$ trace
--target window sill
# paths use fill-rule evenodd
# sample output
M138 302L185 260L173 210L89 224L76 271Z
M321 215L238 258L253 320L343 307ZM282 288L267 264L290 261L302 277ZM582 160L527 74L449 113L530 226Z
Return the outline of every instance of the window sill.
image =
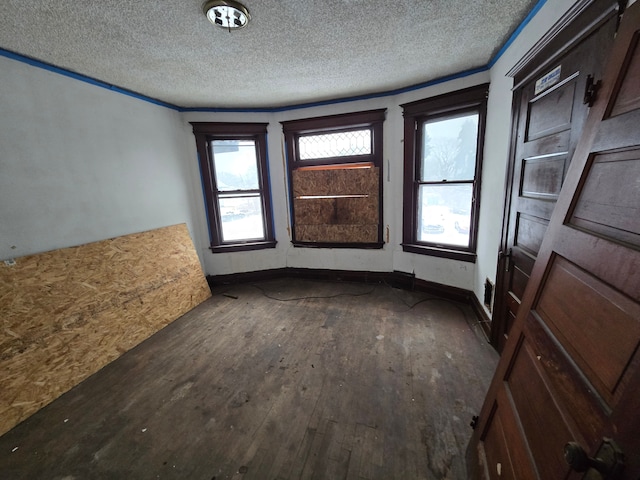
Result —
M277 241L273 240L266 241L250 242L244 243L228 244L212 246L209 247L212 253L228 253L246 251L260 250L264 249L275 248Z
M404 252L433 256L443 258L447 258L472 263L476 263L477 255L472 252L449 249L438 247L415 244L409 244L403 243L402 246Z
M339 248L362 249L382 249L384 245L384 242L362 243L340 243L318 242L310 242L292 241L292 245L295 247L310 248Z

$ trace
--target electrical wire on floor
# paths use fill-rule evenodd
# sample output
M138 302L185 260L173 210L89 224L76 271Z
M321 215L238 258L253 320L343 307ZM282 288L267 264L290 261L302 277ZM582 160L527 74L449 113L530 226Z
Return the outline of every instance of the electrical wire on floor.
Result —
M397 289L390 285L383 279L382 281L391 291L398 300L408 307L406 310L397 311L394 313L401 313L412 310L412 309L421 304L431 301L438 301L448 303L457 309L468 324L473 328L482 328L481 324L486 323L490 324L491 322L487 322L479 319L477 315L472 314L470 318L468 311L463 308L463 305L459 302L436 296L429 296L413 303L406 302L396 291Z
M327 299L345 296L359 297L372 294L376 289L378 285L383 285L387 287L400 302L404 304L407 308L406 310L396 311L396 313L400 313L404 311L408 311L414 308L418 305L430 301L441 301L452 304L460 310L464 314L462 308L455 302L440 297L430 296L417 301L412 304L408 303L396 293L394 288L383 279L380 283L374 285L370 290L359 293L341 293L323 296L304 296L284 299L275 297L267 293L266 290L259 285L255 284L249 284L253 287L261 291L264 296L270 299L283 302L316 299ZM345 282L332 282L330 283L343 284Z
M256 284L249 284L253 287L261 291L262 294L267 298L278 301L284 302L304 300L315 299L327 299L345 296L359 297L368 295L374 292L376 288L376 286L369 290L365 292L357 293L340 293L331 295L321 296L306 296L290 298L284 299L275 297L269 294L260 286Z
M279 298L268 293L264 288L259 285L254 283L249 285L255 288L261 292L263 296L272 300L283 302L299 301L317 299L328 299L340 297L359 297L369 295L373 293L379 285L383 285L387 287L396 298L407 307L405 310L395 310L394 313L402 313L412 310L419 305L425 303L432 301L437 301L447 303L456 308L467 322L473 324L488 323L474 318L473 322L469 322L468 313L459 302L436 296L428 296L410 304L396 292L397 289L383 280L365 292L354 293L348 292L329 295L317 295L286 298ZM230 288L221 292L214 293L228 298L237 299L238 295L228 294L232 289ZM323 280L325 282L340 284L344 285L345 282Z
M383 278L382 282L392 293L400 302L404 304L408 308L405 310L399 311L396 313L401 313L404 311L408 311L423 303L431 301L440 301L451 304L455 306L462 312L462 310L457 302L446 299L441 297L433 296L428 296L413 303L408 303L395 291L398 289L389 284Z
M329 295L316 295L287 298L279 298L268 293L264 288L259 285L254 283L249 285L257 289L267 298L277 301L285 302L315 299L329 299L344 296L360 297L372 294L376 290L377 286L382 285L386 286L398 300L406 306L406 310L397 311L396 313L400 313L403 311L408 311L423 303L430 301L440 301L450 303L458 308L462 311L461 307L456 302L443 298L435 296L429 296L412 303L408 303L399 295L395 291L396 289L383 280L379 284L374 284L372 288L364 292L354 293L346 292ZM236 299L239 297L226 293L233 289L230 288L221 292L215 292L215 294L224 296L230 298ZM326 280L323 282L334 283L344 285L345 282L328 281Z

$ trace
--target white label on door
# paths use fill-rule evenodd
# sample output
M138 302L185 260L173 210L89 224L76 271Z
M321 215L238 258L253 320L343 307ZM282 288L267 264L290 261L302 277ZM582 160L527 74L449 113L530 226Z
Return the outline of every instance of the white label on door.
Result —
M560 80L561 70L561 64L555 68L536 81L535 86L535 90L534 94L537 95L550 87L555 84Z

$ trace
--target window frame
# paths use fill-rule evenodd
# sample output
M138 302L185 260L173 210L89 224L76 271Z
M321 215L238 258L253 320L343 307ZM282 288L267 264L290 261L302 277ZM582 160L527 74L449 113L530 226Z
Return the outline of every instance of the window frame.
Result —
M488 83L402 105L404 119L404 171L403 194L403 251L407 252L452 259L475 263L476 255L483 153L489 84ZM417 232L419 207L418 202L419 196L418 191L421 184L443 185L461 183L453 180L449 182L422 182L420 178L423 126L425 122L461 115L467 113L479 113L475 172L473 182L468 247L419 241Z
M196 143L205 203L206 215L210 241L209 249L214 253L235 252L275 248L276 242L274 234L272 204L269 177L269 169L267 151L267 129L268 123L234 123L212 122L191 122ZM260 240L243 240L223 241L222 234L222 221L219 203L219 193L226 193L217 189L211 144L212 140L254 140L256 147L256 151L259 187L263 215L264 239Z
M287 175L291 216L291 241L294 247L380 249L384 245L383 234L383 123L386 117L386 108L367 111L341 114L281 122L285 139L287 163ZM355 166L359 164L369 164L379 169L378 194L378 224L377 241L368 243L344 242L309 242L296 240L296 232L294 202L294 195L292 187L293 171L299 168L337 168L341 165L348 165ZM371 130L371 154L366 154L320 158L316 159L300 159L298 148L298 139L303 136L315 134L327 134L352 131L366 128Z

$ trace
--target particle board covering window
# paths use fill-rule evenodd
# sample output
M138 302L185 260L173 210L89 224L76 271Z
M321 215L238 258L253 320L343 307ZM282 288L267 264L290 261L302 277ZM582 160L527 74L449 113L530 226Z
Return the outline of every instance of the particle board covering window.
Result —
M296 246L366 248L382 248L382 185L381 178L382 156L382 126L385 116L385 109L363 112L291 121L282 123L285 136L292 212L292 243Z

